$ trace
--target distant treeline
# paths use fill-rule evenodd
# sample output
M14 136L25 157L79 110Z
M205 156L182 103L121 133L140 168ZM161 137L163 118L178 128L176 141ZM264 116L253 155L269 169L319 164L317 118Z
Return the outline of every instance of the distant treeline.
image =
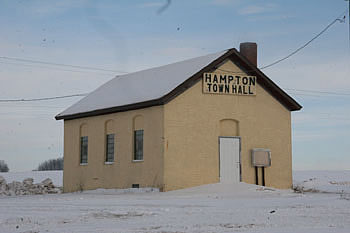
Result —
M0 172L9 172L9 169L7 164L6 164L4 160L0 160Z
M37 170L39 171L56 170L63 170L63 158L58 158L56 159L52 159L45 161L39 165Z

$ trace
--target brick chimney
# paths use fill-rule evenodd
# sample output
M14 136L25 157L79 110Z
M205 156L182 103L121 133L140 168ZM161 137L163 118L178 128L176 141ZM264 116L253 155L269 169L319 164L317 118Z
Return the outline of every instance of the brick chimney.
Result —
M240 51L241 55L242 55L254 65L257 66L257 44L253 42L245 42L240 44Z

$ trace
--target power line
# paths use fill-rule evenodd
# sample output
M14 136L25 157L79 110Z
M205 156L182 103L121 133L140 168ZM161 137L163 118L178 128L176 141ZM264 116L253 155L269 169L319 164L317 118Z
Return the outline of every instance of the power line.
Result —
M310 40L300 47L291 53L284 57L268 65L261 67L260 68L260 69L264 69L270 67L283 61L289 58L303 49L311 43L325 32L333 25L337 22L344 22L345 18L345 15L348 10L347 10L344 12L339 16L335 19L329 24L319 33ZM339 18L342 17L343 15L343 18Z
M324 97L321 95L308 94L302 93L291 93L295 96L304 96L319 97Z
M310 93L312 94L307 93L293 92L289 93L292 94L294 96L303 96L318 97L323 98L328 97L326 98L331 97L335 97L335 96L322 94L318 94ZM342 97L344 97L345 98L350 96L346 95Z
M346 96L350 96L350 93L340 92L334 92L315 90L300 89L288 88L284 88L284 90L286 90L294 92L305 92L303 93L295 93L295 95L301 95L310 96L321 97L325 95L333 95ZM88 95L88 93L82 93L78 94L66 95L61 96L47 97L38 98L24 99L0 99L0 102L30 102L39 101L52 100L59 99L76 97L80 97ZM319 94L317 95L311 95L307 93L315 94Z
M294 55L307 46L320 36L325 32L333 25L337 22L344 22L345 18L345 15L348 10L347 10L329 24L319 33L306 43L288 55L283 58L276 61L268 65L258 68L263 69L270 67L283 61L289 58ZM55 63L48 62L35 60L26 59L0 56L0 59L4 59L17 61L33 63L51 65L59 66L63 66L81 69L85 69L103 71L112 72L127 73L129 72L113 70L98 68L83 66ZM61 96L49 97L40 98L26 99L0 99L0 102L24 102L41 101L59 99L75 97L81 96L85 96L88 94L84 93L85 94L77 94ZM286 88L286 90L306 92L313 93L333 95L339 95L346 96L350 95L350 93L343 93L329 92L313 90L309 90L291 89ZM216 68L219 70L232 73L245 73L237 71L237 72ZM339 18L344 15L342 19ZM307 95L305 94L298 94L301 95ZM254 71L252 70L246 70L249 71Z
M338 92L321 91L317 90L313 90L297 89L285 88L285 90L301 92L312 93L321 94L332 95L349 96L350 96L350 93Z
M297 53L306 47L315 40L319 37L324 33L332 26L337 22L345 22L345 19L347 11L349 10L349 14L350 13L350 9L348 9L347 9L329 24L320 32L315 36L303 45L295 50L291 53L284 57L276 61L271 63L268 65L263 66L259 68L260 70L268 68L281 62L289 58ZM217 68L217 69L225 72L234 73L245 73L243 72L234 72L222 69ZM246 70L246 72L253 71L255 70ZM349 29L349 34L350 32L350 27ZM349 42L350 40L350 35L349 37ZM349 21L350 19L350 15L349 16Z
M341 14L329 24L320 32L315 36L303 45L286 56L276 61L271 63L268 65L263 66L259 68L260 70L268 68L281 62L289 58L297 53L306 47L324 33L332 26L337 22L345 22L345 19L347 11L349 10L349 22L350 20L350 8L349 8ZM216 69L224 72L233 73L243 73L253 71L255 70L245 70L245 72L225 70L224 69L216 68ZM349 29L349 44L350 42L350 27ZM350 26L350 21L349 24Z
M109 73L103 73L92 71L73 70L68 69L64 69L56 67L43 66L39 65L24 64L20 64L22 66L31 67L37 67L46 69L50 69L62 71L68 72L81 73L90 73L101 75L111 76L111 74ZM19 64L17 63L12 62L8 62L0 61L0 64L6 64L18 66Z
M85 66L73 65L60 63L56 63L44 61L27 59L12 57L4 56L0 56L0 59L7 60L23 62L38 64L42 64L56 66L70 67L73 68L89 70L101 71L117 73L122 73L126 74L130 72L126 72L128 71L115 70L100 68ZM345 20L345 15L348 10L349 10L349 21L350 19L350 9L348 9L345 11L328 25L319 33L306 43L291 53L284 57L268 65L259 68L260 70L270 67L283 61L289 58L294 55L307 46L320 36L325 32L333 25L338 21L340 22L344 22ZM243 72L234 72L221 69L217 69L219 70L234 73L245 73ZM65 70L61 69L59 70L74 72L83 72L81 71ZM163 7L166 8L170 5L171 1L167 1L169 2ZM16 65L15 63L7 63L3 62L1 63ZM350 42L350 26L349 27L349 44ZM50 67L46 67L38 66L42 68L46 68L50 69ZM339 17L343 16L343 18L342 19ZM252 70L245 70L248 71L254 71ZM165 9L161 10L162 11ZM30 65L25 65L28 66ZM350 25L350 21L349 24Z
M4 56L0 56L0 59L15 61L25 62L30 63L41 64L57 66L71 67L72 68L83 69L90 70L103 71L117 73L129 73L125 71L106 69L93 67L85 66L74 65L58 63L48 62L44 61L27 59L19 58Z
M23 105L23 104L19 102L15 103L9 102L11 104L6 105L2 105L2 107L7 108L22 108L28 110L32 110L30 109L35 108L39 109L41 108L54 109L60 109L68 107L66 106L61 106L53 105L55 106L45 105L29 105L27 104Z
M60 96L48 97L39 98L23 99L0 99L0 102L27 102L42 101L51 100L67 98L76 97L86 96L87 94L88 93L84 93L80 94L76 94Z

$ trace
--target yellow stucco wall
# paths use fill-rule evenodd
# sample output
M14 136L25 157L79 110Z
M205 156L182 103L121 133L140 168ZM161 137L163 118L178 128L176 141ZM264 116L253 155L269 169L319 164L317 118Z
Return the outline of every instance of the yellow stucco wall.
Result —
M64 173L63 178L64 192L70 192L84 189L107 188L131 188L131 184L140 184L140 187L155 187L162 188L163 180L163 124L163 105L149 108L92 117L64 121ZM133 162L133 131L136 129L144 129L144 161ZM115 162L112 164L105 164L105 146L106 134L115 133ZM88 165L80 165L80 136L88 136Z
M219 159L218 136L241 136L241 155L242 181L255 184L255 171L251 164L251 148L267 148L271 149L272 166L265 169L266 186L281 188L291 188L292 184L291 130L291 113L265 90L257 84L256 96L246 96L211 94L202 94L202 82L200 81L164 106L164 187L165 191L205 184L219 182ZM218 68L236 72L240 69L230 61L226 61Z

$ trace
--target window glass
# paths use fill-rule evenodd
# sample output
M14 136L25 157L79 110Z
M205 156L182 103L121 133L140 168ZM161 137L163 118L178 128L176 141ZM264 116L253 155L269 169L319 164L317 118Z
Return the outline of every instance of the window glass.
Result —
M106 162L114 162L114 134L107 134L106 137Z
M144 134L143 130L135 130L134 133L134 160L143 160L143 134Z
M88 161L88 136L84 136L80 138L80 163L82 164L86 164Z

